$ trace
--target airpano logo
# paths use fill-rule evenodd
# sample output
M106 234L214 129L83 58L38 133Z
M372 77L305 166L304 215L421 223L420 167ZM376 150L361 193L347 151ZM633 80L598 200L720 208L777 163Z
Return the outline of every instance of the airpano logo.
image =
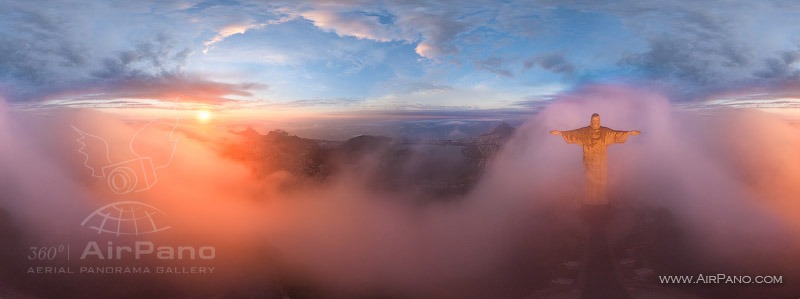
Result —
M99 235L105 233L117 236L137 236L154 233L170 229L170 226L161 225L165 213L150 205L133 201L122 201L106 205L96 210L84 219L81 225L96 231ZM106 242L105 247L101 242L91 241L86 244L80 256L80 260L126 260L131 259L138 260L151 257L161 260L213 260L216 256L216 248L212 246L179 246L157 245L151 241L136 241L132 244L128 241L117 244L111 240ZM213 273L213 267L198 267L208 271L203 273ZM166 271L162 266L155 271ZM141 273L151 273L148 268ZM92 268L82 267L81 271ZM168 270L177 274L178 270Z
M216 255L216 248L205 244L197 245L177 244L174 239L164 238L158 243L144 239L144 235L152 234L171 229L165 220L166 214L156 207L139 201L127 200L118 200L93 211L79 224L97 233L100 240L86 242L79 256L71 255L72 244L51 244L47 246L31 246L28 258L34 265L28 266L28 274L213 274L215 269L213 265ZM139 192L150 190L158 181L158 171L168 166L172 161L176 147L174 132L181 117L177 118L165 125L157 123L158 118L147 123L134 134L128 143L129 152L114 152L114 156L110 150L120 148L109 146L107 139L72 126L79 136L76 140L81 146L77 151L84 156L84 166L91 171L91 176L104 179L108 188L119 197L129 197ZM82 266L75 266L71 259L82 261Z
M174 137L174 132L179 123L180 117L176 117L167 136L166 147L169 151L166 156L155 158L147 153L152 147L140 138L147 132L158 130L155 125L160 118L152 120L136 132L129 142L128 147L134 158L121 161L114 161L111 157L111 149L105 138L86 132L74 126L71 127L81 136L75 140L82 145L78 150L84 157L84 166L91 171L92 176L105 179L109 188L117 194L124 194L149 190L158 182L157 171L166 167L170 164L175 152L177 141Z
M156 118L148 122L133 135L128 143L129 154L135 158L119 161L112 160L111 147L105 138L86 132L74 126L71 127L80 135L76 140L81 146L77 151L84 156L84 166L91 171L93 177L104 178L111 191L122 196L132 193L150 190L158 181L157 172L170 164L174 156L177 142L173 133L179 124L180 118L179 113L174 120L168 121L166 131L158 126L160 118ZM156 207L137 201L118 201L99 208L84 219L80 225L90 228L100 234L111 234L116 236L131 235L135 236L163 231L171 228L162 224L165 214ZM164 147L158 147L158 141L163 142ZM156 151L160 148L166 148L166 151Z
M96 231L100 234L105 233L117 236L136 236L164 231L172 227L160 225L164 213L152 206L140 202L130 201L122 201L106 205L96 210L84 219L81 225ZM116 244L112 241L107 241L105 246L96 241L90 241L85 246L80 256L80 260L123 260L132 259L137 260L153 257L159 260L213 260L216 256L216 248L212 246L175 246L157 245L150 241L136 241L132 244L126 243ZM208 273L213 273L213 267L200 267L204 269L210 269ZM143 273L151 272L148 267ZM163 270L163 267L155 269L158 274L159 269ZM176 269L173 273L177 273Z
M96 210L84 219L81 225L97 231L98 234L105 233L116 235L118 237L122 235L140 235L153 233L169 229L172 227L160 225L164 213L155 207L140 202L130 201L122 201L106 205Z

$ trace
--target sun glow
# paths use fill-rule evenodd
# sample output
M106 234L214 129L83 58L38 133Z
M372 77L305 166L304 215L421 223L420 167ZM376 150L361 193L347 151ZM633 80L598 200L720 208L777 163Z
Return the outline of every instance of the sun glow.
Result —
M211 113L209 111L205 110L201 110L197 112L196 118L201 122L207 122L209 121L211 117Z

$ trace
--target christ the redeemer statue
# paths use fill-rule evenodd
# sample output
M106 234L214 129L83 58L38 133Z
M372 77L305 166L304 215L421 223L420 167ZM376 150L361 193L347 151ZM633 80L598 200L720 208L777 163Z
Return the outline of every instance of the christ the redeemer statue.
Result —
M600 126L600 118L599 114L595 113L591 117L590 126L568 131L563 131L553 130L548 133L555 135L561 135L566 142L572 144L580 144L583 148L583 163L585 168L587 187L586 196L584 203L590 205L603 205L608 203L606 191L607 173L607 147L612 144L617 143L624 143L629 135L639 135L640 131L635 130L631 131L619 131Z

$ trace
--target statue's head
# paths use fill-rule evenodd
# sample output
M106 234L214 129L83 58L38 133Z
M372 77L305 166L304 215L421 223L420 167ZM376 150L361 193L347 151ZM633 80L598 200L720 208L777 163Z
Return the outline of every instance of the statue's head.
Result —
M600 117L598 113L594 113L593 115L592 113L590 124L591 128L596 129L600 128Z

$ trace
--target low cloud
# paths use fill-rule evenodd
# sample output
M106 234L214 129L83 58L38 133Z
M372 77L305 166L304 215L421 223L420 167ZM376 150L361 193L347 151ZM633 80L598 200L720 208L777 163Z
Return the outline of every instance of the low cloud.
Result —
M500 294L511 297L534 292L529 277L548 278L545 264L560 259L559 247L580 229L578 211L574 208L581 198L584 181L579 148L547 133L550 129L571 129L587 125L590 113L599 112L606 127L623 130L638 129L644 133L609 149L609 191L622 216L638 209L665 209L674 219L676 229L686 236L685 250L693 271L724 269L794 274L787 263L766 263L775 259L793 261L800 224L795 196L799 192L796 148L800 148L798 129L764 112L741 110L704 115L674 109L667 98L649 91L621 86L595 86L562 95L525 122L490 164L473 190L457 201L427 203L404 191L378 191L363 185L370 166L380 164L379 155L364 155L359 163L361 171L346 171L321 184L288 191L281 186L288 174L277 171L260 179L253 176L245 165L223 157L213 148L231 136L185 124L180 127L178 149L170 166L158 173L159 183L151 190L137 194L137 200L160 207L174 229L153 241L182 240L218 246L219 269L228 269L216 279L193 287L180 279L159 281L160 285L186 292L218 292L248 284L249 277L233 279L236 273L253 273L269 269L280 274L280 282L251 284L261 286L302 285L334 297L390 295L403 298L492 298ZM39 242L97 236L79 225L81 218L114 198L104 182L90 176L77 152L76 134L68 125L108 138L109 146L125 145L143 124L122 122L108 115L79 110L63 111L45 119L3 107L0 111L0 160L7 166L0 179L5 191L0 198L0 207L9 211L14 224L27 238ZM83 295L82 284L75 284L57 291ZM613 230L622 236L636 228L631 223ZM91 290L112 296L119 288L99 289L94 285ZM153 140L150 149L154 152L170 150ZM54 282L45 280L29 282L43 287ZM39 187L46 180L49 188ZM754 264L742 260L766 262Z
M228 96L251 96L252 94L249 90L260 89L253 87L264 86L259 84L255 86L250 84L235 84L216 82L185 76L173 76L153 78L130 78L109 81L101 85L92 85L56 93L48 96L50 98L79 98L85 100L93 100L100 101L99 106L109 99L125 98L130 99L151 99L169 102L174 102L176 97L180 97L181 101L198 103L217 104L234 101Z

